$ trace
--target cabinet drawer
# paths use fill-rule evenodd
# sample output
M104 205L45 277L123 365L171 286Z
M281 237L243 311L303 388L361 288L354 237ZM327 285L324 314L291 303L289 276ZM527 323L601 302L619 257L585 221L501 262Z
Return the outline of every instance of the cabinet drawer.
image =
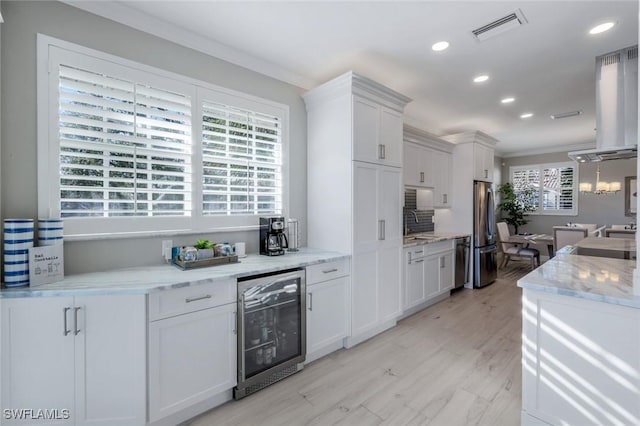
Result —
M195 285L184 288L162 291L150 294L148 299L149 317L149 321L154 321L160 319L230 303L237 301L236 280L223 280L223 281L202 285Z
M444 241L436 242L424 245L425 255L429 255L439 253L445 251L451 250L454 248L455 240L446 240Z
M307 285L312 285L312 284L329 280L339 277L350 275L350 263L349 259L344 259L308 266L306 269L306 281Z

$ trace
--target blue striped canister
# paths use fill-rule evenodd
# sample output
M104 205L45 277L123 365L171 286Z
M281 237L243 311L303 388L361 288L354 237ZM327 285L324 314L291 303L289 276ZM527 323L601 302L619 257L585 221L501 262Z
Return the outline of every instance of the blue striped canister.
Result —
M34 223L32 219L4 219L4 282L6 287L29 286L29 248L33 247L34 233Z
M38 245L40 246L63 245L63 223L62 219L38 219Z

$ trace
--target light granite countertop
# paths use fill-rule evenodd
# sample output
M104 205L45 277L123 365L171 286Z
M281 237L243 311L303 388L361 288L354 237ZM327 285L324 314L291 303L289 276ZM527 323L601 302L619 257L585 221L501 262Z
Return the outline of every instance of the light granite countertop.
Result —
M403 240L403 244L404 248L417 246L421 245L428 244L465 237L470 237L470 234L466 233L438 232L425 232L421 233L415 233L404 236Z
M249 254L237 263L186 270L182 270L173 265L165 265L149 266L67 276L61 281L36 287L2 288L0 292L0 298L89 295L126 294L145 294L157 291L211 283L217 281L274 272L349 258L351 256L339 253L302 247L299 252L272 257L255 254Z
M640 295L634 295L633 288L633 273L636 264L634 260L619 259L568 254L569 250L559 252L556 256L522 278L517 282L520 288L586 299L640 309Z

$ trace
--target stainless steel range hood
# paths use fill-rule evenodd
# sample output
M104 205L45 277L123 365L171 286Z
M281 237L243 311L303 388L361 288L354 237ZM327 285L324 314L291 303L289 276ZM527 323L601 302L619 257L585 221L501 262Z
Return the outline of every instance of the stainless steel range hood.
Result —
M636 45L596 57L596 149L580 151L568 152L569 157L580 162L592 162L632 158L637 158L638 114L638 46Z

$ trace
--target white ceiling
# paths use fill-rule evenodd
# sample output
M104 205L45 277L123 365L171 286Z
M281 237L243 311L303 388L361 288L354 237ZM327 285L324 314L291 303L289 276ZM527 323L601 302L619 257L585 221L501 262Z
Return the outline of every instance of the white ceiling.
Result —
M568 150L595 146L595 56L638 43L638 1L413 1L407 2L351 1L278 2L264 1L171 1L67 2L73 5L308 89L352 69L413 99L406 109L406 122L437 135L480 130L498 139L497 151L503 155ZM474 40L469 32L512 12L520 8L529 23L483 42ZM613 29L599 35L588 35L588 29L610 19L618 23ZM551 121L550 114L583 109L583 116ZM452 45L443 52L431 52L431 43L445 39ZM480 85L472 82L472 77L483 73L490 75L490 80ZM499 103L504 96L515 96L516 102L506 105ZM535 115L526 121L518 116L530 111Z

